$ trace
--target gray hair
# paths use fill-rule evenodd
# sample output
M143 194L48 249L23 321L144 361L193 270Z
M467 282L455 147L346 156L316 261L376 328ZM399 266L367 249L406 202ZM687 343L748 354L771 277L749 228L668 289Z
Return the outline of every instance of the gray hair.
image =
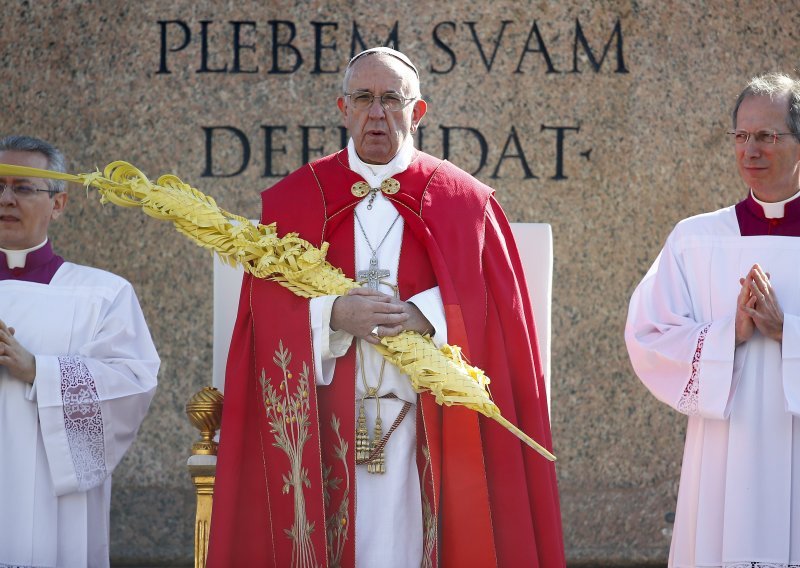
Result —
M750 96L769 96L771 100L787 94L788 106L786 120L787 127L797 140L800 141L800 81L783 73L773 72L752 78L748 84L738 97L732 112L732 121L734 129L736 128L738 111L744 99Z
M40 139L32 137L20 135L11 135L0 139L0 151L16 151L37 152L45 156L47 160L47 169L63 173L66 172L64 155L61 151L51 144ZM66 186L66 182L62 180L54 180L48 179L46 182L51 195L64 191Z
M419 98L421 94L419 77L419 73L417 69L406 55L396 50L386 47L377 47L365 50L355 55L349 62L345 71L342 84L342 90L345 95L347 93L348 85L355 63L361 59L370 56L378 55L387 58L392 58L401 62L414 73L414 77L412 81L412 93L407 94Z

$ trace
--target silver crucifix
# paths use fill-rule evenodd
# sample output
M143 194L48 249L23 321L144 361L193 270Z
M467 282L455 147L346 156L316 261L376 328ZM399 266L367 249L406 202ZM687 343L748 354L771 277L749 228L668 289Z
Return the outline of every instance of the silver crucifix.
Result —
M357 277L360 282L366 282L368 287L372 289L377 290L382 279L390 277L390 271L385 269L380 269L378 266L378 260L376 255L373 255L370 260L369 269L357 272Z

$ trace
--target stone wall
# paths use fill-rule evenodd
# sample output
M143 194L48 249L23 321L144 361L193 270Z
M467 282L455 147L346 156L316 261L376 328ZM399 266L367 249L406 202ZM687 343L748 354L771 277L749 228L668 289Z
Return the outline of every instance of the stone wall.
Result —
M132 162L152 177L173 172L215 197L223 208L251 217L260 216L258 192L307 160L339 149L343 139L335 103L347 59L364 46L393 42L419 64L429 111L417 142L427 152L446 157L492 186L512 221L548 222L554 227L555 255L553 322L552 419L568 559L573 565L665 564L676 495L685 420L652 398L633 376L622 339L628 298L678 219L729 204L744 196L727 137L730 105L749 76L771 70L791 71L798 63L800 12L772 3L712 1L414 2L385 9L375 2L239 2L6 1L0 23L0 69L3 79L0 134L25 133L48 139L65 149L71 171L88 171L118 158ZM211 258L166 225L133 211L100 205L96 196L73 187L67 214L52 229L56 249L67 259L117 272L134 283L163 361L159 390L135 445L116 471L112 519L112 556L119 561L156 563L189 560L192 548L192 489L184 464L195 435L182 412L187 397L211 380Z

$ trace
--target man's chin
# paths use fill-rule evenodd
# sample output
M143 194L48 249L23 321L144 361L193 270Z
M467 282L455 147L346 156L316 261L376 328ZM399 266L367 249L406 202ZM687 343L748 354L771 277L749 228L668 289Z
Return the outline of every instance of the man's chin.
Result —
M361 151L356 150L362 161L370 164L379 165L387 164L394 157L390 150L386 151L385 147L379 150L366 148Z
M365 162L373 164L385 164L389 162L397 152L398 148L393 146L388 135L373 135L368 134L363 136L359 144L355 139L355 148L359 157Z

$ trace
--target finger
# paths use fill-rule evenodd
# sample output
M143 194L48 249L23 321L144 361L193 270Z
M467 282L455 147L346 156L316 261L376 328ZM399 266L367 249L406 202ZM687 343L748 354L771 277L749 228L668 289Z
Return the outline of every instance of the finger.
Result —
M373 345L377 345L381 343L379 338L375 336L371 335L368 335L362 338L362 339L368 343L372 344Z
M354 301L362 302L362 306L371 304L377 306L385 306L391 304L392 299L390 296L380 295L355 295L352 297Z
M754 309L746 306L742 306L740 309L754 320L759 316L758 312Z
M390 302L384 302L380 301L369 306L369 311L375 314L405 314L405 308L402 304L398 304Z
M409 315L405 313L394 313L390 314L382 314L379 319L376 323L376 325L388 327L402 324L408 321Z
M750 286L752 290L755 297L762 301L765 299L765 295L760 283L756 277L751 282Z
M395 336L404 331L404 327L400 325L392 326L385 326L385 325L381 327L380 337L391 337Z
M752 296L747 282L744 278L740 278L740 282L741 286L737 299L737 304L741 305L745 304Z
M765 273L759 269L759 270L755 271L753 279L757 282L762 289L767 289L765 288L770 285L767 277Z
M383 298L391 299L392 297L377 290L364 286L351 289L347 292L347 295L353 296L385 297Z

